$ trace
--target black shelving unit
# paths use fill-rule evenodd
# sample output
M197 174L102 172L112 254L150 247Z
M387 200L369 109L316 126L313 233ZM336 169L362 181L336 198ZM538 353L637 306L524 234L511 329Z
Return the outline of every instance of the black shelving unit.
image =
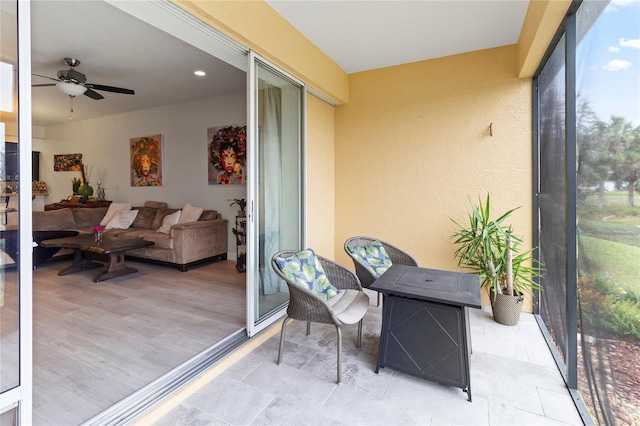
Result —
M234 233L236 237L237 251L237 262L236 267L239 272L246 272L246 216L236 216L236 226L234 229Z

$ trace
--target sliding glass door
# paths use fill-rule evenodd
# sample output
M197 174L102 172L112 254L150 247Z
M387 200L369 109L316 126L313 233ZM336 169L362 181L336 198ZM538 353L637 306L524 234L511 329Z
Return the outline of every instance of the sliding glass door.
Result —
M31 306L32 297L31 254L31 151L30 56L30 3L22 1L0 1L0 203L0 326L0 424L31 424L32 377Z
M252 64L249 79L250 100L248 123L258 124L251 129L249 157L250 169L253 173L249 180L249 231L248 254L247 329L250 337L281 317L288 301L287 286L277 278L270 265L272 255L281 249L301 249L303 245L303 154L302 150L303 120L303 85L279 71L254 55L250 55Z

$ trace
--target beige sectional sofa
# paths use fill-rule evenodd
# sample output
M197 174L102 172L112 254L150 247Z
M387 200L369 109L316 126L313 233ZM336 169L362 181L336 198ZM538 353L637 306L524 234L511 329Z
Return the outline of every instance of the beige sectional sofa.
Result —
M166 203L150 201L143 206L131 208L138 211L132 224L124 229L106 229L103 235L108 236L141 238L148 241L152 241L154 245L146 248L126 251L127 257L176 266L182 271L187 271L190 266L218 259L223 260L227 258L228 222L215 210L204 210L197 220L165 226L167 233L158 232L167 216L179 210L178 208L169 208ZM75 230L81 233L93 233L92 228L100 223L105 217L109 208L80 208L33 212L33 231L52 231ZM61 251L57 256L65 253Z

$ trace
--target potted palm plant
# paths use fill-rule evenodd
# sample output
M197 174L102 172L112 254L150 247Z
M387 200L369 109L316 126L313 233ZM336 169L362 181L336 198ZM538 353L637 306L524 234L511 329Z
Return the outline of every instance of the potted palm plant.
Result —
M458 229L452 236L458 247L454 254L458 261L458 265L480 276L482 288L489 290L494 319L501 324L516 325L519 319L524 294L532 294L534 289L541 289L534 278L541 276L543 265L534 258L531 250L520 253L518 249L523 239L513 234L511 225L507 226L503 224L517 208L509 210L496 219L491 219L489 193L484 204L480 198L477 204L472 204L468 225L464 226L451 219Z
M240 217L245 217L246 202L247 201L243 198L239 199L231 199L227 201L231 201L233 202L229 205L231 206L235 205L239 205L238 206L240 210L239 210L237 215Z

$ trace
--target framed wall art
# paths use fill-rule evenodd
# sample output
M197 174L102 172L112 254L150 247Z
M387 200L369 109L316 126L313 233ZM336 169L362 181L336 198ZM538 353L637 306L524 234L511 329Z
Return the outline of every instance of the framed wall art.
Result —
M150 136L130 138L130 159L131 181L131 186L162 186L162 135L154 135Z
M81 152L76 154L66 154L54 155L54 171L81 171L82 165L82 156Z
M209 185L231 184L245 184L246 146L246 125L227 125L225 126L207 128L208 154L208 181Z

